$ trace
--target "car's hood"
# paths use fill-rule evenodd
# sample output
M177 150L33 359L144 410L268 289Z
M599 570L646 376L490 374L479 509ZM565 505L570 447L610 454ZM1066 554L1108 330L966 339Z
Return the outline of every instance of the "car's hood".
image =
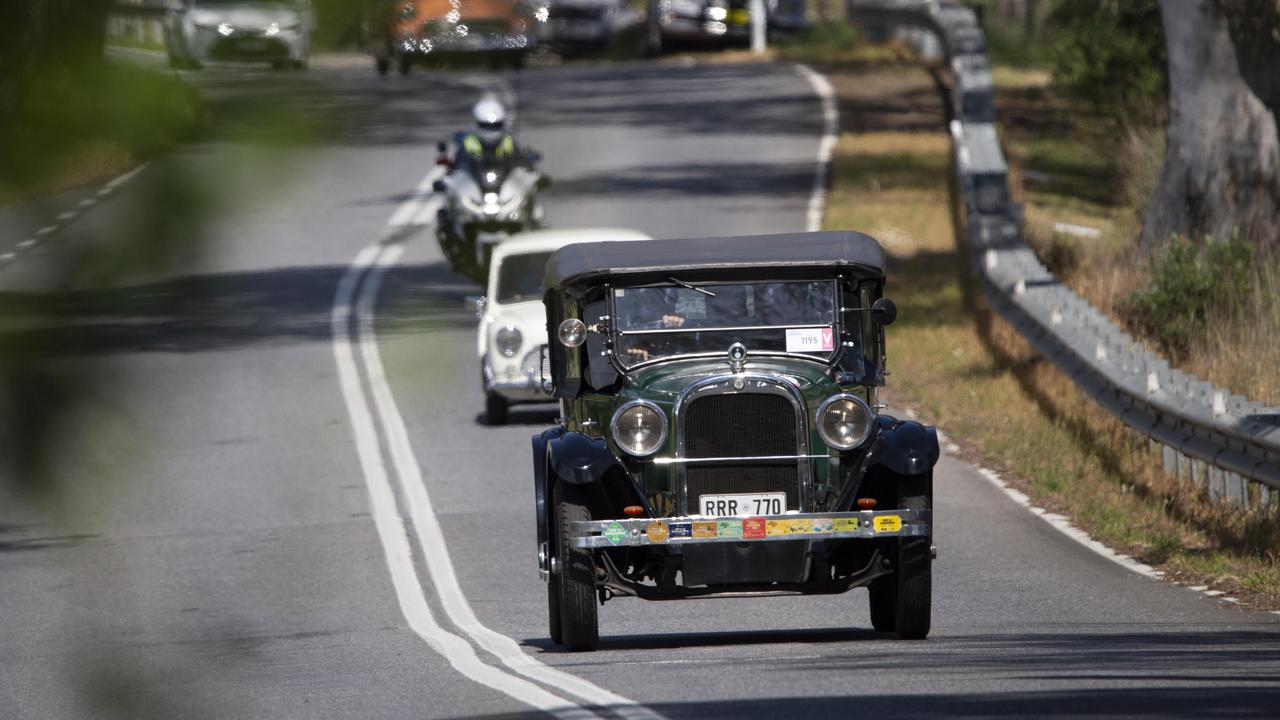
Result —
M283 26L295 24L301 22L301 16L295 9L283 4L264 2L240 4L225 6L197 6L192 9L190 16L194 22L205 25L227 23L235 28L264 29L273 23Z
M654 399L662 398L672 400L691 384L703 378L728 374L732 372L727 358L663 362L640 370L633 375L635 381L629 388L643 397ZM829 375L829 370L819 364L793 360L771 359L764 357L749 357L744 368L745 372L783 376L802 390L818 384L834 384Z

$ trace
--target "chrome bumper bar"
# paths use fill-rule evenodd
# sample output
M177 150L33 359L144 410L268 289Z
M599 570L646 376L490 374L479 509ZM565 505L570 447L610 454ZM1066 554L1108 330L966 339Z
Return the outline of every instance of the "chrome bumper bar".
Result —
M703 516L577 521L570 525L569 538L573 547L590 549L660 545L684 545L729 542L761 542L794 540L859 539L912 536L926 537L931 534L931 511L917 509L823 513L771 515L747 517L707 517Z

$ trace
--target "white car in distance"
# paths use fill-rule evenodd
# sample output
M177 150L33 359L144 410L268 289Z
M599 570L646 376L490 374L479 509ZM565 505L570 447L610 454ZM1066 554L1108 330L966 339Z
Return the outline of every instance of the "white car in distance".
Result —
M516 234L497 245L492 254L485 296L471 299L480 321L477 336L485 404L486 421L493 426L507 422L510 405L520 403L543 403L552 401L550 389L544 382L548 361L545 351L548 340L543 295L543 278L547 259L556 250L568 244L585 242L647 240L650 236L634 230L608 228L561 229Z
M175 68L198 69L208 62L266 62L276 69L294 68L301 69L307 66L310 54L310 36L315 24L311 0L176 0L164 19L165 38L170 65Z

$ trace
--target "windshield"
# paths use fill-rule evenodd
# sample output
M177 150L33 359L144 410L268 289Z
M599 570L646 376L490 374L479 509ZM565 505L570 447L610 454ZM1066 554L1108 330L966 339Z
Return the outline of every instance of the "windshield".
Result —
M742 283L719 283L689 286L678 283L635 288L616 288L613 292L617 354L624 366L676 355L725 352L732 343L742 343L749 352L802 354L827 359L835 355L837 341L835 283L829 280Z
M501 304L540 299L543 291L542 285L543 275L550 252L538 252L508 255L502 261L499 269L496 288L497 302Z

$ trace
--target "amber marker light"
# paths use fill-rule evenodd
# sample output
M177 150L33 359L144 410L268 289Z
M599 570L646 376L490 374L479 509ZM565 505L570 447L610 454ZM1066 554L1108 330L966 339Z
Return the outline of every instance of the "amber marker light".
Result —
M631 505L624 507L623 511L626 516L634 518L635 517L639 517L645 514L643 506Z
M873 510L877 505L877 500L874 498L857 498L857 504L860 509L867 510Z

